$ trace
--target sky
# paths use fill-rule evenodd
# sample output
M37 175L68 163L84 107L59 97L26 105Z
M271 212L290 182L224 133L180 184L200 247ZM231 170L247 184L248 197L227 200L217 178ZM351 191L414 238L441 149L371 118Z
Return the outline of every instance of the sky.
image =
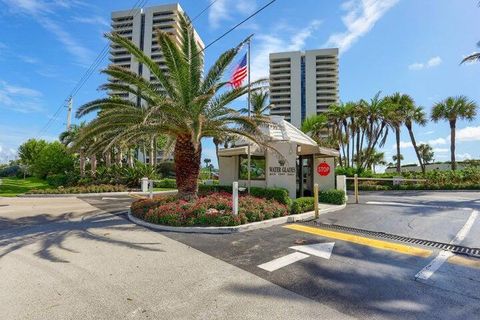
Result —
M400 92L409 94L429 114L433 104L449 96L464 95L480 103L480 63L459 66L462 57L477 50L476 44L480 39L480 9L476 0L307 0L298 1L279 0L206 50L206 69L223 52L253 33L252 48L252 78L268 76L268 54L272 52L338 47L340 51L340 99L345 102L371 98L379 91L384 95ZM108 32L111 11L131 9L137 1L131 0L90 1L86 0L0 0L0 123L0 163L14 159L19 144L31 137L55 140L65 128L67 110L63 106L55 117L58 107L65 105L65 99L107 43L103 35ZM216 0L212 6L194 21L194 25L206 45L225 31L270 1L268 0ZM417 141L429 143L434 148L436 161L447 161L449 157L449 128L446 122L435 123L429 122L426 126L414 128ZM480 116L473 122L460 121L457 125L457 159L480 158ZM98 71L107 66L109 59L105 59L74 98L74 108L106 94L96 89L106 80ZM207 7L212 0L184 0L179 3L192 18ZM403 129L401 149L406 163L415 163L415 155L407 132ZM216 167L215 150L211 140L205 139L203 146L203 158L210 158ZM394 136L391 135L383 149L388 162L394 153ZM169 3L169 1L150 0L146 6ZM244 99L233 103L233 107L243 108ZM74 118L74 124L82 121Z

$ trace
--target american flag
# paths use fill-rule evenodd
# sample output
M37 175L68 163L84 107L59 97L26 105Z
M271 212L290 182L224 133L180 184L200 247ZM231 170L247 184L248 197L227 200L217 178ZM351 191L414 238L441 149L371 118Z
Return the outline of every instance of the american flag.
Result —
M240 62L236 67L232 75L230 82L231 86L235 88L239 88L242 84L242 81L246 78L247 74L247 55L245 52L245 54Z

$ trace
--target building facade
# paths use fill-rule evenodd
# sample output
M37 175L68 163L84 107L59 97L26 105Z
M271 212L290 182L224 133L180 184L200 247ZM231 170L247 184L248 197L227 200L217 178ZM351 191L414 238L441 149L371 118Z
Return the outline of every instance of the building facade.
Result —
M148 56L151 57L166 73L167 69L156 35L157 30L169 33L175 41L180 42L181 40L180 14L185 14L183 10L179 4L167 4L152 7L112 12L111 17L111 31L121 35L129 39ZM120 66L138 74L144 78L155 83L156 81L155 77L151 75L149 69L144 67L135 60L131 54L125 49L112 43L110 46L110 59L111 65ZM128 99L140 105L143 102L137 97L131 93L118 91L111 91L109 94ZM150 163L149 153L145 154L139 149L137 152L137 159L145 163ZM194 36L201 51L204 47L204 43L194 29ZM160 150L157 154L157 161L161 161L163 156ZM109 78L109 81L117 81Z
M169 33L178 43L181 39L181 35L179 15L185 13L179 4L166 4L152 7L112 12L111 17L111 31L121 35L133 41L144 53L152 58L162 69L166 70L165 62L155 34L156 30L160 30ZM150 73L148 69L139 64L126 50L111 43L110 50L110 58L111 64L123 67L143 76L143 78L153 81L156 79ZM130 93L114 91L110 93L121 97L134 100L137 98ZM202 50L204 47L204 43L194 29L195 37L198 45ZM109 81L114 81L110 78Z
M274 53L270 53L270 101L274 106L270 113L272 115L284 116L284 118L298 128L306 117L324 112L332 104L339 103L339 61L338 57L339 51L336 47L332 49L321 49L315 50Z

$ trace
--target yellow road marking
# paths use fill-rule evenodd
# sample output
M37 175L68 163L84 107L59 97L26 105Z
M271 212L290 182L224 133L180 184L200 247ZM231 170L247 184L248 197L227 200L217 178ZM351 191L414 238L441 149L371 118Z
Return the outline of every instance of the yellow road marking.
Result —
M423 257L427 257L431 255L432 251L430 250L420 248L396 243L373 239L355 235L318 228L295 224L291 224L283 227L290 229L330 238L336 239L349 242L385 250L396 252L404 254L418 256Z
M450 263L465 266L473 268L479 268L480 270L480 260L478 259L468 258L457 255L453 255L448 261Z

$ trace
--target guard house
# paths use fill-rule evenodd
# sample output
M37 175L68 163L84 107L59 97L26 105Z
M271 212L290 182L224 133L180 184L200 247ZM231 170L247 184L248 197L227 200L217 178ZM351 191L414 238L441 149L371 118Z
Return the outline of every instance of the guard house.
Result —
M295 198L305 196L312 196L314 183L318 183L321 190L335 189L335 158L339 156L339 151L332 149L319 147L315 141L285 120L283 116L270 116L273 125L261 129L268 137L268 144L273 148L265 148L251 143L251 185L261 187L282 187L289 191L290 197ZM243 140L233 148L224 148L219 150L219 181L221 185L230 185L237 180L240 186L247 186L247 177L248 171L247 152L248 148L247 141Z

